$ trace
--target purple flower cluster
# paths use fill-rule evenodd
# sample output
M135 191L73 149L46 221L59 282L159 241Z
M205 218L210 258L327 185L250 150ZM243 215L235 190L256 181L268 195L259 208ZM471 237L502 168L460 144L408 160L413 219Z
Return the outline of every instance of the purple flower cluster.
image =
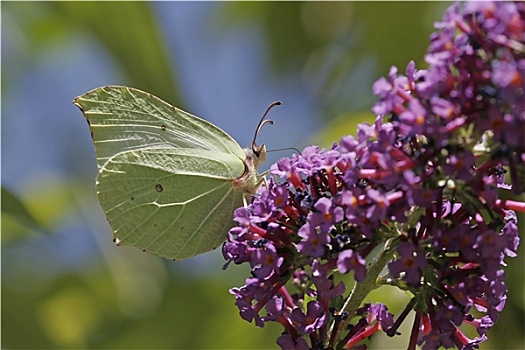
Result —
M418 344L425 348L452 347L470 350L486 339L486 332L497 320L506 300L504 257L514 257L519 241L515 210L525 211L525 203L499 199L498 189L507 189L504 175L508 169L513 192L522 194L525 171L525 4L483 2L451 5L433 35L427 56L428 70L417 70L411 62L404 77L393 67L388 77L378 80L372 90L381 97L373 110L378 116L374 125L360 124L356 137L346 136L328 150L308 146L301 154L282 159L271 167L271 177L249 206L237 209L233 217L239 225L231 229L222 250L227 263L251 264L251 276L243 287L231 289L242 318L262 328L266 322L280 322L285 332L276 340L282 349L360 348L361 341L381 330L392 337L412 310L416 313L408 348L413 349ZM368 292L384 283L410 292L413 296L402 313L395 318L382 303L361 305ZM473 325L480 336L470 340L458 327L463 324ZM345 275L352 272L355 282L352 291L347 289ZM388 274L378 276L386 265Z
M411 61L406 68L406 75L399 75L396 67L392 67L387 78L381 78L373 86L374 94L379 95L381 100L372 108L377 115L389 115L395 123L400 135L406 137L431 137L433 144L427 144L426 149L433 147L435 151L445 150L451 154L446 155L450 166L444 170L450 175L454 168L468 169L474 160L474 152L483 153L493 161L488 164L499 163L508 166L515 193L523 193L525 181L525 176L517 167L525 161L525 4L521 2L468 2L451 6L444 15L444 20L435 24L439 30L432 35L426 58L429 67L425 70L417 70ZM454 149L459 142L465 153L459 153ZM462 178L470 177L463 169ZM468 162L464 168L462 162ZM475 148L472 143L479 143Z

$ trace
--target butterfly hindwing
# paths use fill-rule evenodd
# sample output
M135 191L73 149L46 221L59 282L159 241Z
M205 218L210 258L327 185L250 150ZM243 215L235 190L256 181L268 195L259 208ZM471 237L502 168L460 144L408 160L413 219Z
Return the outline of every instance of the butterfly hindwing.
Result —
M123 152L109 159L101 169L97 179L97 186L99 199L113 228L115 241L121 245L133 245L151 253L172 259L184 259L214 249L223 241L228 230L232 225L232 211L242 205L242 190L231 186L231 179L241 176L244 170L242 161L234 156L216 152L182 149L146 148L141 150Z

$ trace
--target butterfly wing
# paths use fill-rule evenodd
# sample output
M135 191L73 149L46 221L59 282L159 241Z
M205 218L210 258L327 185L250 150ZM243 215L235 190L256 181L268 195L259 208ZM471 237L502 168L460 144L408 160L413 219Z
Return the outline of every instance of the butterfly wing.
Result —
M115 242L120 245L132 245L154 254L176 260L188 258L212 250L222 243L228 230L232 225L232 211L242 205L242 190L231 186L231 179L241 176L244 170L242 162L234 156L228 154L208 151L188 149L171 149L154 147L123 152L109 159L101 169L97 181L99 199L114 231Z
M123 87L110 86L94 90L76 98L73 102L80 107L89 122L95 146L99 170L97 185L99 200L113 229L115 241L120 245L132 245L157 255L172 259L185 259L213 249L222 243L228 230L232 225L232 211L242 205L243 188L232 183L245 175L245 153L229 135L212 124L178 109L155 97L139 90Z
M111 157L121 152L138 149L145 147L194 148L224 153L232 154L241 159L245 158L244 151L232 137L214 125L202 119L177 108L150 94L134 88L116 86L98 88L76 98L73 102L81 109L89 123L97 157L99 168Z

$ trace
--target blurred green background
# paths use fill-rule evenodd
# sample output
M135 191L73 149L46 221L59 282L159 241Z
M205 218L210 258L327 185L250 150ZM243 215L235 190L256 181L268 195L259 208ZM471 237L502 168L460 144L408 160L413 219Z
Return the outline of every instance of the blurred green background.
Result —
M150 2L1 2L2 54L2 349L39 348L223 348L276 348L275 340L283 329L274 325L260 329L240 319L228 288L243 285L249 271L234 265L222 272L223 261L219 250L182 262L171 262L131 248L115 248L111 232L97 201L94 186L96 163L88 128L82 114L70 103L74 97L96 87L113 84L133 86L152 93L223 128L243 145L249 144L259 117L269 103L280 99L284 105L270 112L277 125L266 127L258 138L270 148L303 147L314 142L328 147L342 135L355 132L357 123L374 120L369 111L375 99L371 94L371 84L394 64L402 71L410 59L424 68L423 58L434 21L439 20L448 3L440 2ZM492 329L483 349L524 349L524 257L522 244L520 257L508 261L509 300L498 324ZM376 338L370 348L406 348L408 338ZM406 300L389 294L388 288L377 295L398 302L390 307L399 311ZM273 152L264 168L289 152Z

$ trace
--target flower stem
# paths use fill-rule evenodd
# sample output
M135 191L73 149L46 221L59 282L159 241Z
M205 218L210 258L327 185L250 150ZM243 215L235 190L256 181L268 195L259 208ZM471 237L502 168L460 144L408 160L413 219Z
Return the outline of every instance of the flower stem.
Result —
M365 298L370 292L378 287L376 282L377 278L383 269L390 260L395 252L395 244L393 239L389 239L378 254L371 264L367 272L365 279L361 282L356 282L353 289L340 312L346 311L348 313L348 317L339 323L336 330L333 329L335 323L331 324L330 332L336 331L336 336L330 338L335 339L336 343L344 337L343 333L346 329L350 321ZM334 344L330 344L331 348Z

